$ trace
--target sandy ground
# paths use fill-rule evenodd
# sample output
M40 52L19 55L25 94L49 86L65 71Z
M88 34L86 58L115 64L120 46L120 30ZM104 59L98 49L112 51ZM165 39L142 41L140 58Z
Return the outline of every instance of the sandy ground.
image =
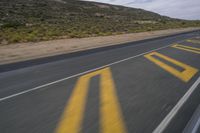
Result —
M113 45L117 45L122 43L135 41L152 38L173 34L190 31L195 30L200 28L186 28L182 29L173 29L156 31L137 33L126 34L110 36L99 37L95 37L76 39L64 39L60 40L46 41L34 43L20 43L8 45L0 46L0 64L5 64L22 61L33 59L50 56L69 53L84 50L95 48L108 46Z

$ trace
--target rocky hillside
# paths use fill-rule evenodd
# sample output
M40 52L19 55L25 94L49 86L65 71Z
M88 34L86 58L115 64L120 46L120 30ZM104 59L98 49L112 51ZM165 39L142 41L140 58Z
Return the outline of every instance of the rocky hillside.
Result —
M190 21L174 19L167 17L151 12L140 9L117 6L106 4L74 0L0 0L0 43L5 44L17 42L38 41L43 40L47 40L59 38L86 37L91 36L107 35L116 34L137 32L171 28L185 27L196 26L200 26L200 21Z

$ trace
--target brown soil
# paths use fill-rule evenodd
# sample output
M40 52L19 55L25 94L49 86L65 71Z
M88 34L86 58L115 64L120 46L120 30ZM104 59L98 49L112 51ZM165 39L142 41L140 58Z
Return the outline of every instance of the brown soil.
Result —
M20 43L1 46L0 47L0 64L4 64L27 60L44 57L56 55L69 53L73 52L78 51L100 47L103 47L113 45L117 45L122 43L135 41L152 38L173 34L190 31L195 30L200 28L186 28L184 29L173 29L157 31L146 32L138 33L126 34L110 36L96 37L85 38L77 39L65 39L49 41L46 41L34 43Z

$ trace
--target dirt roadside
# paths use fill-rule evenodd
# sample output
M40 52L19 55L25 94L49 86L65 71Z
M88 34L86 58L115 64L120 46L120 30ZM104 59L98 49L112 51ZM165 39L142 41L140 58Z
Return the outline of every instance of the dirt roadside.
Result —
M58 40L46 41L34 43L20 43L8 45L0 46L0 65L3 64L7 64L22 61L39 58L69 53L90 49L108 46L115 45L120 45L118 44L129 42L142 40L147 39L175 34L185 32L196 30L200 28L184 28L180 29L172 29L156 31L137 33L126 34L110 36L96 37L85 38L77 39L66 39Z

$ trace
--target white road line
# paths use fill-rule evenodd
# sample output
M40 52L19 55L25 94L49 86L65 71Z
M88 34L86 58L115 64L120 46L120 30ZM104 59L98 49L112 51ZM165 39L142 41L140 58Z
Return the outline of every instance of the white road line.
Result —
M61 79L48 83L47 83L43 85L32 88L21 92L17 93L1 98L0 97L0 102L4 101L17 96L24 94L40 89L44 87L50 86L50 85L58 83L72 78L80 76L84 74L98 70L106 67L121 63L122 62L136 58L140 56L142 56L148 53L159 50L172 46L174 44L170 44L170 45L165 46L158 48L157 48L153 50L148 51L137 55L126 58L112 63L110 63L106 65L100 66L102 67L98 67L94 69L93 69L80 73L74 75ZM180 43L186 41L184 40L180 40L182 41L173 42L176 43ZM188 39L190 39L189 37Z
M200 117L195 125L194 129L193 127L192 133L197 133L198 129L200 126Z
M118 64L125 61L133 59L146 54L154 51L163 49L168 47L172 45L171 43L170 45L169 45L162 47L152 50L146 52L130 57L124 59L111 63L108 64L100 67L98 67L94 69L89 70L84 72L73 75L62 79L57 80L53 82L48 83L37 87L26 90L18 93L14 94L1 98L0 97L0 102L4 101L11 98L24 94L30 92L40 89L44 87L50 86L50 85L58 83L69 79L83 75L87 73L89 73L103 68L117 64Z
M198 86L200 83L200 76L189 89L185 94L178 102L174 107L169 113L162 121L153 132L154 133L162 133L166 128L177 113L184 104L195 90Z

